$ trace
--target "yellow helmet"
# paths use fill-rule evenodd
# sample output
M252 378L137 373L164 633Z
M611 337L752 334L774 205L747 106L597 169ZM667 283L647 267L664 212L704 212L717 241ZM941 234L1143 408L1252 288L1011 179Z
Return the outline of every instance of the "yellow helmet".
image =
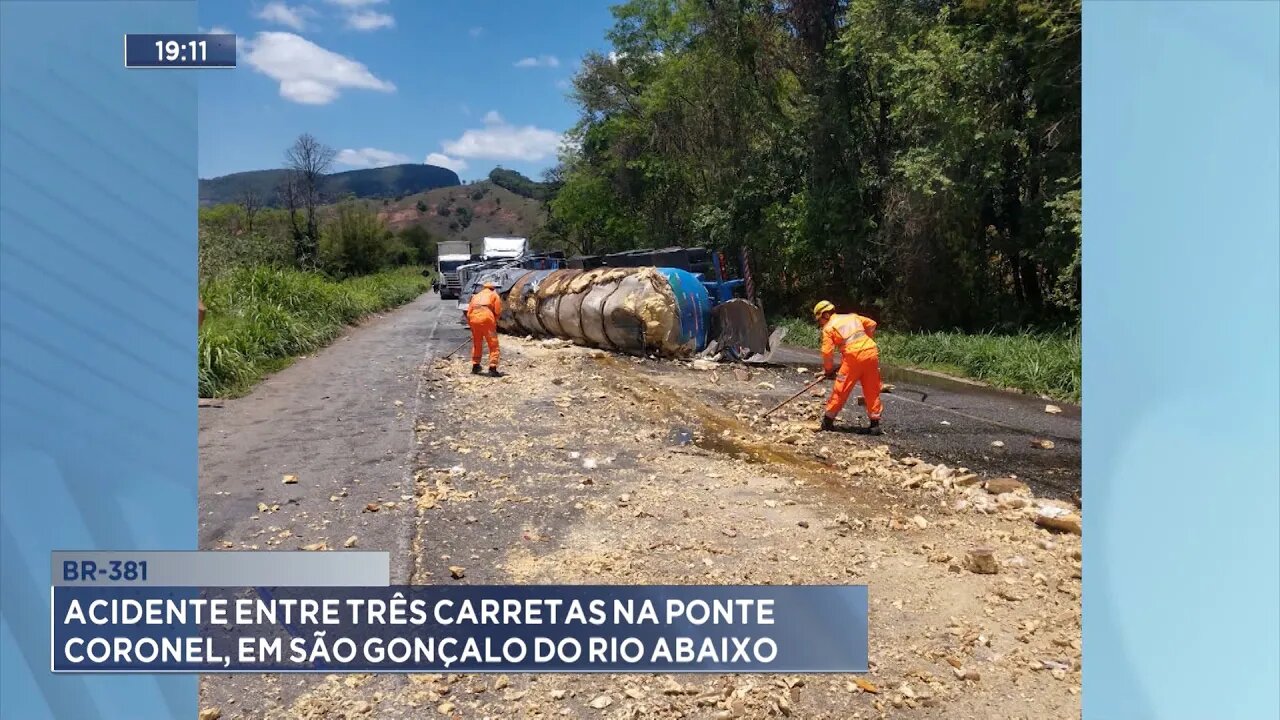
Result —
M829 312L834 312L835 308L833 304L826 300L822 300L815 305L813 309L813 314L816 319L823 314Z

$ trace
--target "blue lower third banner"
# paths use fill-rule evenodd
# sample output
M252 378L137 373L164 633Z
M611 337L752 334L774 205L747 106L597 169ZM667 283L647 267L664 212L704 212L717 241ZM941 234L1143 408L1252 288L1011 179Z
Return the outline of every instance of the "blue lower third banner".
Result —
M476 586L224 588L55 586L52 593L53 672L324 672L459 672L863 673L868 662L868 608L866 586Z

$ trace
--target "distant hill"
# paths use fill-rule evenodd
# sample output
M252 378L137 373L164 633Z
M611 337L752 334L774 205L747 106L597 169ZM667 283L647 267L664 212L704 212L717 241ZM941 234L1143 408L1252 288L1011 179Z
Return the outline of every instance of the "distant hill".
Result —
M413 225L422 226L437 240L466 240L472 243L473 251L478 252L484 236L511 236L532 238L546 220L541 201L514 193L489 181L482 181L464 186L440 188L394 200L372 200L367 202L376 209L391 230L398 231Z
M340 172L327 176L324 192L327 198L335 200L350 195L360 198L395 198L434 189L460 186L460 180L455 172L446 168L424 164L403 164L384 167ZM247 189L253 189L267 207L280 207L277 190L285 176L286 170L275 169L237 173L210 179L199 179L199 200L202 207L238 201Z

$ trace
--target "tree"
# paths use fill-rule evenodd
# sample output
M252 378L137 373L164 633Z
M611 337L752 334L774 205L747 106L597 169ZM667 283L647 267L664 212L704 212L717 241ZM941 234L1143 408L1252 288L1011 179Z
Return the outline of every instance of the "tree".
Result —
M300 191L297 177L292 173L286 173L283 178L277 190L281 205L286 209L289 225L289 234L293 247L294 263L301 265L303 256L302 251L306 244L304 223L302 222L300 210L302 204Z
M589 253L666 244L700 244L719 250L753 249L758 289L773 307L803 312L815 293L878 314L901 327L982 329L1030 324L1054 325L1078 320L1080 236L1080 0L735 0L630 0L614 7L615 26L607 33L615 53L588 53L573 81L580 122L568 132L568 149L540 183L550 197L539 241ZM519 175L499 168L490 179L527 190Z
M293 217L301 210L303 223L294 222L296 258L299 266L305 268L314 267L318 259L319 232L317 210L323 202L322 190L324 181L336 154L334 149L320 142L312 135L305 133L298 137L285 154L286 184L289 188L284 198Z
M253 231L253 224L255 216L261 208L263 203L262 198L254 187L246 187L240 195L239 203L243 211L246 225L245 230L251 234Z
M411 225L402 229L399 233L399 239L407 247L413 250L416 255L415 263L429 265L435 263L437 244L436 239L423 227L419 225Z
M544 184L535 182L517 171L506 169L499 166L490 172L489 180L497 186L502 187L515 194L535 200L545 200L548 196L548 187Z

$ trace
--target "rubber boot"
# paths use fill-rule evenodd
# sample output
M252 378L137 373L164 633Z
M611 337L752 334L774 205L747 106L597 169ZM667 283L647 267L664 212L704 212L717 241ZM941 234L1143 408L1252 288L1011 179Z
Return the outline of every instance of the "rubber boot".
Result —
M879 419L871 419L867 431L868 435L878 436L882 434Z
M825 416L822 418L820 430L825 431L834 431L834 420L830 417Z
M496 366L490 366L488 372L489 375L493 377L500 377L503 375L499 371Z
M477 375L482 373L482 369L481 365L477 363L472 365L472 371L471 369L472 374L477 374Z

